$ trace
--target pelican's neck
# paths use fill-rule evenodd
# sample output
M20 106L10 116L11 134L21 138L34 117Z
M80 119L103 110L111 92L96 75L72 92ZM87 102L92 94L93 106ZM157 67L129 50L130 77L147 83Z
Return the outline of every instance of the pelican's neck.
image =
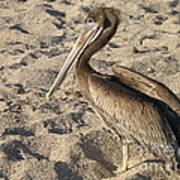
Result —
M78 84L78 86L85 96L89 91L88 82L88 80L89 78L92 73L96 73L96 71L88 64L90 63L88 63L92 55L91 53L90 55L88 50L86 50L80 58L80 59L76 66L76 76Z
M108 26L103 28L106 28L102 34L90 45L85 50L81 56L76 66L76 73L79 85L79 87L84 94L90 93L89 92L88 82L90 77L92 73L95 73L100 74L93 69L91 67L88 62L92 56L93 55L107 44L111 38L112 38L116 31L118 26L118 22L119 22L116 17L110 14L109 16L108 14L108 20L109 20L107 24L104 25Z

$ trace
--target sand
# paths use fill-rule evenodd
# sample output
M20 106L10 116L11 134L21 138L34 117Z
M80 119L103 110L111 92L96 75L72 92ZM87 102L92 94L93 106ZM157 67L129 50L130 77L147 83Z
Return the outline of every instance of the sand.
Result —
M101 121L87 101L83 98L76 85L73 70L63 84L53 96L52 100L46 101L45 96L83 27L83 19L88 11L96 7L115 7L122 10L124 17L115 36L108 45L92 57L91 65L100 72L108 72L112 66L122 65L138 71L163 83L171 89L180 98L180 4L178 0L100 0L29 0L25 1L11 0L0 0L0 179L7 180L88 180L114 179L120 180L124 178L114 173L122 165L122 144ZM142 168L134 174L124 179L143 180L155 179L176 180L180 179L177 175L169 177L162 171L157 168L152 172L148 169L141 172ZM136 153L136 148L130 153ZM134 51L135 47L139 51Z

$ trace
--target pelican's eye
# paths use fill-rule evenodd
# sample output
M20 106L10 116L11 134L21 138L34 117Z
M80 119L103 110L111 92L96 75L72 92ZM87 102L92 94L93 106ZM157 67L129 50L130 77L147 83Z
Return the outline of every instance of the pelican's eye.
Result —
M94 23L94 19L90 18L87 18L86 23Z
M96 23L93 18L87 18L85 22L85 27L84 27L86 31L87 29L87 31L93 28L96 24Z

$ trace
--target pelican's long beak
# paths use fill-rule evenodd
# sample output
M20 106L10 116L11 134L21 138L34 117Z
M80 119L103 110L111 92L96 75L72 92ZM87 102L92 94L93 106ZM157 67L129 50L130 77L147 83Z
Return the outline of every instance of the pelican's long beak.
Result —
M54 82L50 88L50 89L46 95L46 97L48 100L53 93L61 84L64 80L69 70L74 66L75 66L78 61L85 50L92 42L96 40L96 39L101 33L103 29L104 28L100 27L96 24L90 29L86 30L86 32L81 35L76 42L69 55L67 59L57 76Z

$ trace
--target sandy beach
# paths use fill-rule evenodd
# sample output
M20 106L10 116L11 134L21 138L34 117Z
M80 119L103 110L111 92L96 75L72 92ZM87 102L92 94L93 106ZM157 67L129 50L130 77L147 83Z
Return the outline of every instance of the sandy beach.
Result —
M80 92L75 82L74 71L72 70L68 77L50 100L45 100L45 95L52 84L56 76L66 59L75 41L80 34L83 27L83 19L91 9L98 7L114 7L122 10L123 19L115 36L104 48L91 58L91 64L98 72L105 73L111 72L111 66L125 66L163 83L180 98L180 0L110 0L29 0L25 1L11 0L0 0L0 179L5 180L89 180L113 179L124 180L114 172L122 165L122 143L104 124ZM179 180L180 176L167 177L162 170L156 168L153 173L147 170L142 172L138 171L125 180ZM133 153L139 150L135 148L130 154L133 160Z

